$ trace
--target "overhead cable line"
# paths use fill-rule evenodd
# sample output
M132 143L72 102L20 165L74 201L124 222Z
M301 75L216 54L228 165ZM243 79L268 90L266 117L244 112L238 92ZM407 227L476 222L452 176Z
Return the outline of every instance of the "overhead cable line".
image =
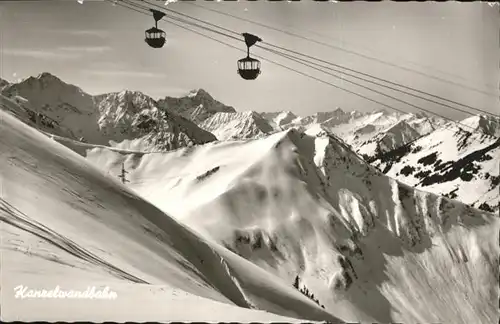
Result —
M322 72L326 74L340 79L347 82L358 86L389 98L408 105L422 111L424 111L455 123L462 126L470 129L474 131L478 131L470 126L437 113L425 108L416 105L406 101L371 88L360 84L332 74L325 71L312 65L303 62L293 57L274 51L275 54L282 56L300 64L307 66L315 70ZM492 135L484 133L485 132L479 131L487 136L492 136Z
M452 100L417 89L388 80L366 73L362 72L331 62L309 55L305 54L276 45L266 42L263 43L274 48L311 59L352 72L380 81L405 89L409 90L451 103L473 110L477 112L496 117L500 117L500 114L495 114L482 109L481 109ZM238 41L242 41L239 33L221 26L202 20L180 12L151 3L145 0L137 0L148 4L196 21L201 22L210 26L218 28L236 36ZM405 94L437 104L465 113L473 115L471 113L465 110L442 103L405 91L395 89L391 87L358 77L344 72L339 72L346 75L388 88L395 91L399 91ZM206 27L201 27L224 36L230 37L218 31L211 30ZM257 47L267 50L263 45L254 45ZM192 24L192 23L184 21L185 23ZM175 19L171 15L169 18ZM324 67L330 69L332 68Z
M350 80L338 76L331 73L326 72L324 69L329 67L325 67L320 65L318 66L322 68L306 63L310 63L296 58L296 57L273 50L268 49L268 51L280 56L284 57L297 63L311 68L344 81L358 86L386 97L408 105L415 108L438 116L444 118L448 118L430 110L416 105L409 102L387 94L377 90L371 88ZM459 110L463 112L470 114L470 112ZM337 72L345 74L341 71L337 71ZM397 89L389 88L397 91ZM369 80L361 79L370 82ZM454 109L456 108L449 106Z
M407 112L370 98L363 95L336 85L298 70L294 69L282 64L264 57L256 55L255 56L286 69L297 73L320 82L329 85L347 92L390 109L406 114ZM240 51L245 52L245 50L212 37L185 26L179 24L171 21L165 20L165 22L197 34L201 36L212 40L224 45L235 49ZM141 11L135 8L131 8L122 4L127 0L120 0L116 4L149 16L148 12ZM105 1L113 2L113 0L107 0Z
M414 97L420 99L442 106L455 110L468 114L472 114L468 111L455 107L421 96L402 90L389 86L364 78L336 69L323 65L298 58L295 56L283 53L275 50L264 48L261 46L256 46L266 50L288 58L302 64L300 61L304 61L315 65L320 68L336 72L342 75L346 75L351 77L357 79L373 84ZM484 111L480 110L479 111L496 117L497 115ZM352 83L348 79L342 78L345 81Z
M272 44L266 43L268 45L276 48L312 59L330 65L342 68L347 70L353 72L393 85L402 88L406 89L432 97L459 105L478 112L498 117L500 116L482 109L477 108L455 101L439 96L420 90L381 78L374 76L370 74L357 71L353 69L347 68L338 64L324 60L305 54L278 46ZM463 112L471 114L470 112L454 107L440 103L438 104ZM430 99L425 99L422 97L407 92L403 92L415 97L430 101ZM372 83L374 81L366 81ZM433 103L437 103L436 101L432 101Z
M305 76L355 95L393 110L398 111L404 114L409 113L371 98L362 95L353 91L343 88L331 83L294 69L288 67L284 65L260 56L256 56L272 63L278 65L287 69ZM370 90L399 101L413 106L418 109L431 113L458 125L468 128L474 131L478 131L478 130L468 125L463 124L447 117L403 101L399 99L369 88L365 87ZM226 37L241 41L241 39L200 25L181 18L166 15L166 17L213 32ZM243 51L236 47L186 27L166 20L166 22L208 38L222 44ZM131 5L138 7L144 10L148 10L151 8L133 3ZM302 62L299 63L310 67L312 66ZM491 137L492 136L481 131L480 132L487 136ZM121 2L125 2L128 0L121 0ZM140 12L148 15L148 13ZM199 18L195 20L201 21ZM233 33L238 34L238 33L231 31ZM286 58L286 56L280 55ZM312 67L314 69L318 68ZM325 72L320 70L321 72Z
M429 78L461 87L490 96L498 97L498 93L496 94L472 87L433 75L389 62L358 52L313 39L285 30L242 17L219 10L210 8L194 3L188 2L186 1L187 4L229 17L246 22L272 30L276 31L314 43L341 51L383 64L421 75Z
M343 75L347 75L352 77L358 79L396 91L448 108L467 114L473 115L471 112L455 107L405 91L369 80L354 75L312 62L275 51L260 45L255 45L258 47L289 59L296 61L297 63L311 67L312 66L304 64L304 61L318 66L324 69L332 70ZM419 107L415 105L372 89L349 80L342 78L342 80L346 81L395 100L409 105L420 110L433 114L446 119L448 118L424 108ZM231 36L219 31L184 20L184 19L167 15L167 17L178 21L210 31L226 37L241 41L241 38ZM239 36L240 34L229 29L183 14L180 15L190 17L190 18L218 28ZM498 118L498 115L479 109L473 107L469 107L475 110ZM309 57L309 56L298 52L292 51L279 46L271 45L277 48L304 56ZM357 73L377 79L400 86L400 85L360 72L353 70ZM338 78L338 76L333 75L317 68L312 67L314 69L332 76ZM455 102L438 96L433 96L451 102ZM142 0L140 1L150 4L148 1ZM331 63L319 59L317 59L324 62ZM175 12L175 11L169 9L168 11ZM145 9L150 9L147 7L142 7ZM456 104L467 106L462 104L458 103ZM332 63L331 64L338 66L340 66ZM158 5L152 4L158 7Z
M320 82L334 87L380 105L402 113L407 114L407 112L358 93L344 88L318 78L298 70L294 69L282 64L260 56L256 56L266 61L302 75ZM204 37L215 41L226 46L236 49L240 51L245 51L235 46L212 37L171 21L165 20L165 22L172 24L178 27L192 32ZM128 0L121 0L118 2L111 0L105 0L110 2L115 3L124 7L149 16L149 13L136 9L139 8L143 10L149 10L147 8L134 3L133 4L127 3L137 8L133 8L123 5ZM415 106L418 109L423 110L459 125L475 131L480 131L470 126L463 124L450 118L422 108ZM242 41L240 39L223 33L218 31L214 31L203 26L175 17L174 18L175 20L183 22L187 24L196 26L203 29L215 32L224 36ZM390 96L389 95L377 91L364 86L361 86L386 96ZM301 64L317 69L317 68L297 60ZM390 97L396 100L409 104L406 102L391 96ZM289 58L278 52L276 54L286 58ZM480 132L489 137L492 137L492 135ZM170 15L168 18L172 18ZM342 79L346 81L348 80Z

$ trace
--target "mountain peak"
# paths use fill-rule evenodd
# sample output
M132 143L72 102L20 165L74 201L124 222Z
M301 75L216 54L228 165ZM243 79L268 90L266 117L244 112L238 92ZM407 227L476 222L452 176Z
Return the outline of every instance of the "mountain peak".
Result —
M163 99L158 100L159 107L175 112L175 113L196 123L199 123L219 112L233 113L237 111L232 106L227 106L213 98L208 92L200 88L191 91L185 96L178 98L170 97L168 96Z
M36 91L45 91L49 89L53 89L53 91L60 92L74 93L78 93L78 95L87 95L82 89L77 86L65 82L58 77L48 72L43 72L35 77L31 76L25 79L20 82L11 84L12 87L18 88L22 88L26 87L35 89L39 89Z
M42 72L36 77L31 79L33 79L38 80L44 84L57 83L66 85L66 83L56 76L48 72Z
M345 114L345 110L344 112L340 107L337 107L333 112L337 114Z
M52 74L48 72L43 72L41 73L35 78L40 79L55 79L60 80L59 78Z
M144 98L153 99L151 98L145 94L139 91L125 90L123 90L117 93L117 95L118 97L123 98L133 98L137 97Z
M210 100L214 100L214 98L205 90L201 88L197 89L191 90L187 96L189 98L193 98Z

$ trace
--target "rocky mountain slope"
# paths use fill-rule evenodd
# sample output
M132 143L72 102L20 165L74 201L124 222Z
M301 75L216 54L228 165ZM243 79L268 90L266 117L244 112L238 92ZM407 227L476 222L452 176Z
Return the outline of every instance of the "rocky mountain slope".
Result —
M106 137L111 139L117 143L127 140L137 146L137 143L148 143L156 150L170 150L182 147L203 144L216 140L214 135L200 128L190 121L166 109L159 108L156 101L140 92L123 91L119 93L112 93L100 96L95 99L96 104L100 117L98 122L100 130Z
M233 107L227 106L216 100L208 93L202 89L192 91L186 96L180 98L166 97L163 99L158 100L159 107L172 111L198 124L210 117L219 112L232 113L237 112Z
M388 175L396 178L412 186L449 197L488 211L498 211L500 200L500 138L484 134L498 134L498 120L495 124L493 118L479 117L471 117L461 123L472 125L476 123L480 129L474 132L466 130L462 127L455 124L443 127L402 147L371 159L370 162Z
M64 82L55 76L48 73L43 73L36 77L30 77L18 83L9 85L2 90L3 95L10 98L21 98L25 101L23 107L43 119L50 120L67 131L63 135L71 138L102 145L108 145L131 140L135 146L139 146L145 150L165 150L174 149L185 146L201 144L216 140L215 136L201 129L192 122L167 109L161 109L155 100L139 92L125 91L94 96L89 95L79 88Z

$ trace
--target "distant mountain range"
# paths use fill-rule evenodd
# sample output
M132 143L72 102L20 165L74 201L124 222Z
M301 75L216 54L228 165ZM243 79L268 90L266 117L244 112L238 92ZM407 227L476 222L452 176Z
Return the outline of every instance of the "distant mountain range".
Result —
M17 101L28 111L32 111L38 114L43 119L51 120L56 128L60 129L67 137L101 145L110 145L127 140L143 141L142 148L146 150L168 150L191 145L201 144L216 140L214 135L200 128L194 123L169 109L162 109L155 100L139 92L127 91L91 96L76 86L65 83L55 76L48 73L43 73L35 77L30 77L18 83L9 85L2 90L3 95ZM196 103L198 98L194 95L191 99Z
M325 132L335 135L352 148L351 149L385 173L412 186L456 199L488 211L498 211L499 197L498 168L500 157L497 138L500 134L500 119L488 116L472 116L460 122L466 127L459 127L449 121L422 113L406 114L382 110L371 112L345 111L338 107L332 111L315 113L309 116L301 117L289 111L259 113L254 111L240 112L216 100L203 89L194 90L180 98L166 97L158 101L138 91L124 91L93 96L49 73L43 73L35 77L30 77L18 83L0 82L3 104L27 122L45 132L75 140L96 144L146 152L170 150L217 141L254 139L292 128L302 131ZM421 162L427 159L433 163Z

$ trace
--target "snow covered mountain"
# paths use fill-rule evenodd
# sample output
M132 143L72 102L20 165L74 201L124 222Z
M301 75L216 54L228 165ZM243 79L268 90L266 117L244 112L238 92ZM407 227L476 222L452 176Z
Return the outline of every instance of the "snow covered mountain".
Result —
M345 112L341 108L337 108L333 111L316 113L310 116L302 117L298 117L294 115L287 118L287 112L277 113L266 113L262 115L266 119L270 120L273 125L279 125L279 129L284 129L295 128L300 130L304 130L318 125L324 128L340 137L353 147L354 150L367 158L374 156L379 151L386 152L409 142L420 136L428 133L446 122L440 118L430 117L422 113L416 114L404 114L397 112L389 112L382 110L367 113L363 113L356 111Z
M267 112L261 113L261 115L264 119L268 120L269 123L277 129L283 129L289 125L293 125L298 124L300 123L301 117L299 117L293 113L289 111L283 111L281 112Z
M252 111L248 111L246 112L220 112L216 113L199 124L201 128L214 134L219 140L242 139L260 138L266 136L276 130L259 114Z
M454 124L450 124L397 149L373 158L370 162L388 175L417 188L446 196L488 211L498 211L500 200L500 138L483 134L479 132L471 132ZM461 123L471 126L475 124L491 134L498 134L498 119L495 123L494 118L473 117L465 120Z
M10 113L0 109L0 174L3 189L0 204L2 271L1 283L3 291L13 292L2 295L2 320L91 321L184 321L294 322L315 321L342 322L277 277L222 247L199 236L113 179L107 177L77 154L16 119ZM89 287L116 293L117 299L36 298L38 293L46 294L84 292Z
M139 92L128 91L92 96L75 86L66 83L50 73L43 73L36 77L30 77L16 84L12 84L3 89L2 94L12 99L20 98L25 101L23 107L36 115L40 115L66 130L62 135L75 139L81 139L91 143L103 145L110 145L110 140L114 145L126 141L129 145L146 150L165 150L174 149L185 146L201 144L216 140L215 136L201 129L192 122L166 109L159 108L157 102L151 98ZM58 132L53 132L49 129L42 129L56 135L62 134Z
M77 138L83 137L90 142L100 144L107 144L107 142L99 131L98 122L98 115L96 114L92 96L86 93L77 87L66 83L50 73L43 73L35 77L30 77L18 83L11 84L2 90L3 95L11 98L16 96L20 96L28 101L30 106L35 113L41 113L55 121L60 125L71 130Z
M410 185L441 195L447 196L488 211L498 211L499 196L498 167L500 163L500 155L494 146L484 159L491 155L491 160L479 161L483 158L478 155L487 143L492 145L496 139L492 137L474 136L470 137L469 131L475 131L496 137L500 137L500 119L494 117L481 115L470 117L460 122L467 131L459 131L454 124L437 117L430 117L423 113L411 114L389 113L383 110L372 113L344 112L339 108L332 112L312 115L308 117L289 118L290 122L280 124L281 128L313 129L324 128L340 137L359 154L392 177ZM437 181L437 174L452 172L442 166L427 165L422 162L428 155L432 156L442 154L447 156L442 163L455 165L464 172L468 172L469 168L478 169L477 172L468 173L464 180L458 175ZM278 124L279 113L262 115ZM461 160L470 154L476 158ZM454 136L445 135L455 132Z
M403 119L395 124L377 133L371 138L364 138L363 144L361 144L357 152L361 154L366 158L378 153L388 152L404 145L419 137L421 134L411 126ZM359 136L362 132L358 132L359 130L354 133Z
M220 140L233 139L246 139L256 136L263 136L271 134L277 131L293 128L300 130L304 130L318 126L323 127L344 139L359 153L369 157L375 155L378 151L386 152L402 145L432 130L435 125L439 125L440 121L433 119L429 120L426 116L409 114L389 113L385 111L378 111L373 113L345 112L339 108L330 112L319 112L310 116L300 117L288 111L258 114L254 112L232 113L219 113L199 124L199 126L215 134Z
M460 123L469 127L468 131L476 131L481 132L485 134L497 137L500 137L500 117L496 117L483 115L476 115L478 116L473 116L463 120Z
M393 322L416 323L477 323L490 322L496 318L498 273L498 248L495 239L499 224L496 216L448 198L417 190L388 177L367 163L346 144L323 128L316 126L305 133L292 129L259 139L236 142L214 142L198 147L157 154L120 152L102 147L87 147L80 152L97 167L117 175L123 162L127 171L130 188L210 241L222 246L290 285L298 278L300 290L307 292L331 314L347 322L386 323ZM267 292L270 288L262 285L259 290Z
M367 160L374 161L384 153L393 151L446 124L444 120L422 114L400 114L382 110L370 113L346 112L339 108L329 112L321 112L305 117L300 117L288 111L271 113L238 112L214 99L205 90L199 89L182 98L167 97L159 102L140 92L128 91L92 96L75 86L66 83L49 73L43 73L38 76L28 78L18 83L8 84L1 92L9 98L0 97L2 104L28 124L50 134L130 151L159 151L172 150L187 146L198 145L217 140L262 138L278 131L294 128L303 131L309 129L325 129L341 138ZM462 180L456 180L452 187L429 185L425 189L437 194L448 195L486 210L496 210L494 191L497 189L495 173L486 170L484 174L473 174L472 183L480 183L484 196L468 195L455 195L453 190L462 185ZM500 135L499 120L488 116L475 116L462 121L463 124L491 135ZM406 172L401 173L395 165L395 173L387 173L404 182L419 186L417 179L407 179ZM457 141L439 145L439 135L423 138L427 146L442 145L458 146ZM375 162L377 166L386 169L386 163ZM468 149L473 150L475 144L471 142Z
M237 112L233 107L227 106L216 100L203 89L192 90L188 95L180 98L166 97L163 99L158 100L159 107L176 112L178 114L198 124L199 123L219 112L232 113Z

